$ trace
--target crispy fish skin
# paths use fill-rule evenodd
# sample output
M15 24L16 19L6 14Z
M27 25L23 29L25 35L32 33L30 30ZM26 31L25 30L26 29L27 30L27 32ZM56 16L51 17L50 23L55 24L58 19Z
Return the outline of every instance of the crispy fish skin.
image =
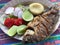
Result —
M41 15L35 17L33 21L29 22L27 26L31 28L33 28L33 29L35 33L36 34L30 35L28 35L26 34L23 39L24 43L27 39L27 42L35 42L40 41L44 39L50 35L54 28L54 27L58 20L59 16L58 12L59 14L59 10L53 7L54 8L52 8L48 11L44 13Z

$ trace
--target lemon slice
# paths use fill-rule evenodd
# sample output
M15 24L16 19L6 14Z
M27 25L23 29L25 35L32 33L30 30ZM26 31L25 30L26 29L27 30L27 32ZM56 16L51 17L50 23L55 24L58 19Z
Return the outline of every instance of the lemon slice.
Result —
M33 15L27 10L25 10L22 16L22 17L25 21L29 21L33 20Z
M33 3L29 5L29 8L32 13L36 15L41 14L44 10L44 6L42 4L38 3Z

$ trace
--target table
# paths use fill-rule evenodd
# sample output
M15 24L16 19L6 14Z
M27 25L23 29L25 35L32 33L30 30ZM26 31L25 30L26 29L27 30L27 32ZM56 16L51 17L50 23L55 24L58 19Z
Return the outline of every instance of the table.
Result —
M23 44L26 45L60 45L60 25L57 30L54 34L52 34L50 38L46 40L36 43L35 43ZM0 45L23 45L21 41L11 38L8 36L0 29ZM0 8L2 8L6 3L10 1L11 0L0 0ZM60 5L60 1L59 3L60 0L48 0L50 1L54 4L56 4ZM58 3L57 4L57 2L58 2Z

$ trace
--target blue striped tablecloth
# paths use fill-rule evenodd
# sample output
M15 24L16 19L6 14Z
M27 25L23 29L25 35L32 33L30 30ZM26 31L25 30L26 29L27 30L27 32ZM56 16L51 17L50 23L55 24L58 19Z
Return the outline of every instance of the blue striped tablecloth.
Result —
M51 35L49 39L36 43L24 44L25 45L60 45L60 25L59 27L55 33ZM21 41L11 38L8 36L0 29L0 45L23 45ZM1 8L9 1L11 0L0 0L0 8ZM54 4L56 4L56 3L59 5L60 5L60 3L58 3L57 2L60 2L60 0L48 0L50 1Z

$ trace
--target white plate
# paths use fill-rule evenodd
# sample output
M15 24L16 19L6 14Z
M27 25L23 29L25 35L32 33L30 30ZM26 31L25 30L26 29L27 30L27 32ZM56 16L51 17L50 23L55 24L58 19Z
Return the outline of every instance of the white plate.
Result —
M21 2L25 2L26 1L27 2L27 1L32 1L32 0L26 0L24 1L24 0L22 1L22 0L17 0L17 1L15 0L8 3L8 4L3 7L1 10L0 15L3 15L1 17L4 18L6 15L5 14L1 14L1 12L5 11L6 8L10 6L13 6L19 4L19 2L21 3ZM7 34L8 30L7 27L3 25L3 21L1 22L1 20L0 20L0 27L2 29L2 31ZM33 0L33 2L41 2L42 4L45 4L46 6L50 5L51 6L52 4L46 0L45 2L44 0ZM56 25L53 31L52 31L52 33L55 32L59 25L60 24L60 18L58 19L58 22L56 23ZM23 36L19 36L17 35L12 38L14 38L19 40L22 40L23 39ZM16 1L17 2L17 4L15 3L15 4L11 5L12 4L12 2L14 3ZM10 5L8 6L8 5ZM47 2L47 3L46 2ZM1 19L1 18L0 19Z

